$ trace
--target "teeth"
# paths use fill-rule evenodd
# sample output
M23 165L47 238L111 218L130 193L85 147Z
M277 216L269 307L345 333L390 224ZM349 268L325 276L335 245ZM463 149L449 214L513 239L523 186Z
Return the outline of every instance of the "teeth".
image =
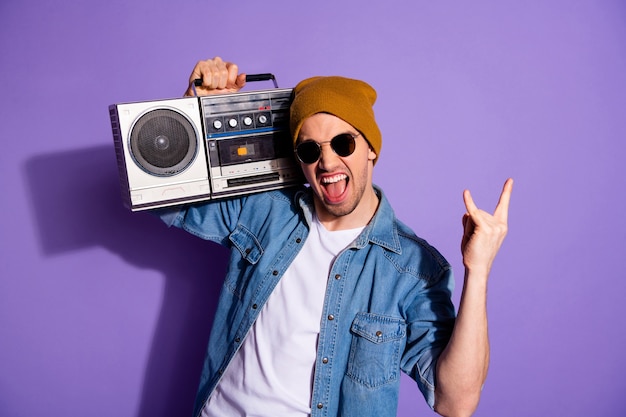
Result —
M347 178L347 175L343 174L338 174L330 177L326 177L322 178L322 183L329 184L338 182Z

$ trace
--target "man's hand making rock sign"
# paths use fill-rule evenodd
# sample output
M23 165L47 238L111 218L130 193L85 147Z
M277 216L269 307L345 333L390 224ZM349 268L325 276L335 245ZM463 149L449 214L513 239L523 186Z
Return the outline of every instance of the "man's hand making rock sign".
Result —
M513 180L509 178L505 183L498 203L492 215L478 208L474 202L469 190L464 190L463 197L467 212L463 215L463 225L464 231L461 246L464 267L471 271L481 272L488 275L496 255L503 242L508 230L508 216L509 204L513 186Z

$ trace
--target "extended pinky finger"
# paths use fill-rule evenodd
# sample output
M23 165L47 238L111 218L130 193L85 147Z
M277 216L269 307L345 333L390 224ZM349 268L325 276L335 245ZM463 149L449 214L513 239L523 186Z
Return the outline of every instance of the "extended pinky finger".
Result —
M471 214L477 210L478 209L472 198L470 191L466 189L463 193L463 198L467 213Z

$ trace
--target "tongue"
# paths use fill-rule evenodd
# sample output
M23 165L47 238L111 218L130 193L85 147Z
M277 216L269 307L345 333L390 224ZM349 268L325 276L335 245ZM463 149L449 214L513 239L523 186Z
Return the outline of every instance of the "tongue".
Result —
M325 185L325 187L329 200L335 200L340 199L344 192L346 188L346 180L342 180L337 182Z

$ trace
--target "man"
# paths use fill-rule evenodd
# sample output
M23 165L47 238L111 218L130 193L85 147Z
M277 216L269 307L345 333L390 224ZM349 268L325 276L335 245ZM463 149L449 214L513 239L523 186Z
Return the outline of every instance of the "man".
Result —
M216 312L193 416L396 416L401 369L413 378L430 406L443 416L469 416L477 406L489 363L486 304L487 282L491 265L505 237L512 180L507 180L493 216L477 208L467 190L463 195L467 211L463 218L464 233L461 245L465 270L463 291L456 318L450 298L453 282L450 266L438 252L396 219L382 191L372 184L372 171L381 151L382 137L374 118L375 91L365 82L342 77L313 77L296 85L290 112L290 126L296 154L309 186L261 193L238 198L193 205L161 214L165 222L231 248L229 267ZM197 94L236 92L245 85L245 74L240 74L237 66L218 57L197 63L189 80L203 79Z

